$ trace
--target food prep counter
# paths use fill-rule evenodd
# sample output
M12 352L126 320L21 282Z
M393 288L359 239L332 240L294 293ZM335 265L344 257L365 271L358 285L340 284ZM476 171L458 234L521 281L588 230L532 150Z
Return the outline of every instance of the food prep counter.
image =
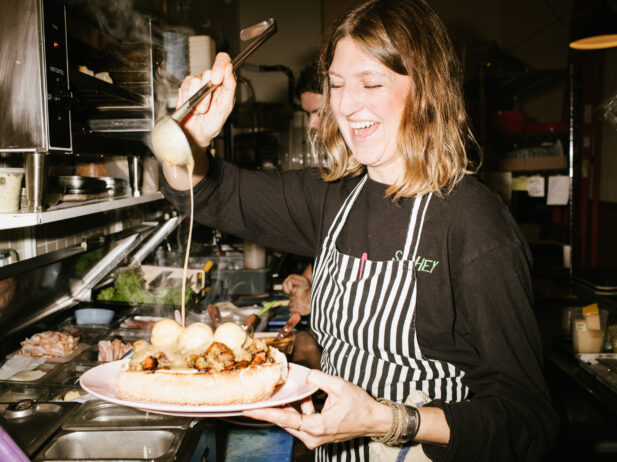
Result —
M55 325L48 329L79 336L79 343L72 353L63 358L51 359L0 380L0 424L32 461L95 461L104 460L213 462L211 461L268 460L291 461L294 438L280 428L240 417L221 419L172 416L148 412L103 401L85 393L79 385L79 379L84 372L100 364L98 341L118 339L126 343L149 338L152 323L135 321L155 318L147 308L129 306L117 311L114 321L108 325L77 325L72 312L54 319ZM2 366L15 356L19 343L2 352Z
M106 355L113 340L121 342L121 348L140 339L149 339L152 327L157 320L173 317L179 306L168 304L166 297L145 297L144 290L160 291L169 289L164 278L152 273L144 283L123 270L127 284L120 288L117 283L121 267L142 264L136 256L159 239L158 226L144 224L121 232L0 268L0 282L5 290L0 305L0 419L7 434L33 461L80 460L185 461L189 462L249 460L253 461L292 460L292 450L300 444L288 433L278 427L236 418L223 419L200 416L165 416L107 402L86 393L78 384L82 374L104 363L100 357L99 341L106 341ZM221 291L205 291L204 282L210 280L201 263L196 271L194 294L187 306L186 323L212 321L206 306L222 297ZM46 331L62 334L59 348L68 350L58 358L42 359L18 354L23 342L35 350L38 346L34 336ZM266 298L236 293L239 309L228 313L222 304L219 310L220 320L241 323L251 315L263 311L263 303L274 299L270 293ZM286 306L264 313L252 327L256 330L277 331L288 325L289 312ZM109 324L78 324L74 311L84 307L97 307L112 310L115 316ZM277 346L294 362L311 367L318 367L320 352L310 350L310 357L293 357L296 332ZM138 299L120 301L127 292ZM98 295L104 291L108 297L98 302ZM174 273L167 268L158 274ZM0 461L3 439L0 433ZM306 318L297 327L306 327Z

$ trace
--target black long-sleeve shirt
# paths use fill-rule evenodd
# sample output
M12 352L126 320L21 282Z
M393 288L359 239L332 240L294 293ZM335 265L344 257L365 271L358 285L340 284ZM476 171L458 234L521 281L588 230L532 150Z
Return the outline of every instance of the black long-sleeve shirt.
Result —
M416 307L416 328L421 350L428 358L450 362L465 372L463 381L471 391L470 399L460 402L433 401L430 405L443 409L452 433L448 447L424 444L425 453L434 460L506 461L539 460L551 445L556 433L557 422L543 378L541 344L533 310L529 250L508 210L497 197L471 176L466 176L446 198L433 197L428 209L415 264L418 276L418 297ZM269 247L300 255L317 256L334 217L360 177L327 183L320 179L317 170L273 171L247 171L228 163L213 161L207 178L195 186L195 220L241 238L247 238ZM411 198L396 202L384 197L387 186L368 179L353 208L337 241L338 251L357 257L366 252L371 260L400 259L409 223ZM188 192L177 192L164 183L163 193L179 210L188 211Z

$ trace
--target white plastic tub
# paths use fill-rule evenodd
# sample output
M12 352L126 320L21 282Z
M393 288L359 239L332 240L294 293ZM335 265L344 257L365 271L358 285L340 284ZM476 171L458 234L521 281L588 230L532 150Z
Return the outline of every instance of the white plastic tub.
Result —
M16 168L0 168L0 213L8 213L18 211L20 207L21 191L21 186L24 173L24 169Z

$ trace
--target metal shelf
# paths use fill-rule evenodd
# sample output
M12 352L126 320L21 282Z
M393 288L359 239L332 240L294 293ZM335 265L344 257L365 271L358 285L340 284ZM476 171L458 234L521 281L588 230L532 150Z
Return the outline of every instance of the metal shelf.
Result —
M501 159L497 162L498 168L502 171L514 171L518 172L531 171L556 170L566 170L568 167L568 158L565 156L553 156L551 157L539 157L517 158Z
M0 214L0 230L21 228L35 226L87 215L114 210L136 205L152 202L163 199L163 195L159 192L148 193L138 197L133 197L101 199L77 203L62 203L48 210L40 212L22 212L6 213Z

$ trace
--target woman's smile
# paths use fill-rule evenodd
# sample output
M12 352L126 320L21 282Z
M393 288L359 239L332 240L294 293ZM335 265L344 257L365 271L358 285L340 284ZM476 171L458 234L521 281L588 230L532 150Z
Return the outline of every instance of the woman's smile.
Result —
M354 137L358 139L358 140L365 139L371 135L378 129L379 123L374 121L366 121L362 122L350 122L350 126L353 131Z

